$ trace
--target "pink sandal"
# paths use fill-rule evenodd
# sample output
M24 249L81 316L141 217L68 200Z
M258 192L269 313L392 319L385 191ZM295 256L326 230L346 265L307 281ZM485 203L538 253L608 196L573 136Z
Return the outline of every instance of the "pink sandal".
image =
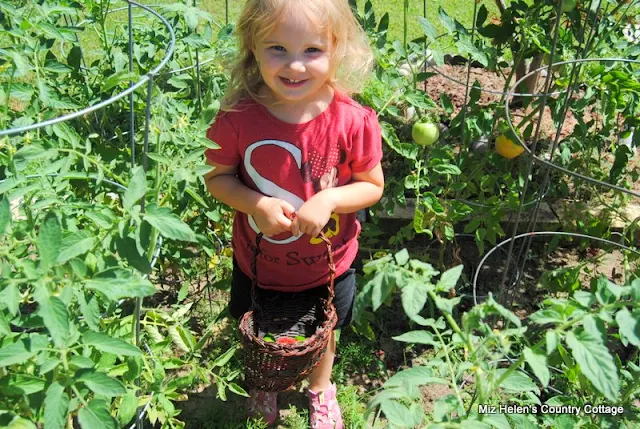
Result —
M336 398L336 385L332 384L330 388L324 391L317 393L311 390L307 391L307 395L309 400L310 422L312 429L343 429L344 426L339 405Z
M277 404L277 392L269 392L254 390L250 390L249 393L250 396L247 400L246 404L248 417L253 418L262 418L267 424L271 425L275 423L278 415Z

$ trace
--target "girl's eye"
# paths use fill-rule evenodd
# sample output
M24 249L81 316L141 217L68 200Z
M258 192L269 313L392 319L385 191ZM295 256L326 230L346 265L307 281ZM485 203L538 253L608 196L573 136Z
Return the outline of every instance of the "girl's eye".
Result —
M274 50L278 52L286 52L286 50L283 46L277 45L276 45L269 47L270 50ZM307 48L306 51L308 53L315 53L322 52L321 49L314 47L310 47L312 48Z

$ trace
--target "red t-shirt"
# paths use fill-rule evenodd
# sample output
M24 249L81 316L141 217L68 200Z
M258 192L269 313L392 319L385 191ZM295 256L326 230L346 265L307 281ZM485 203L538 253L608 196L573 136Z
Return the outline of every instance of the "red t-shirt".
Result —
M381 131L376 114L372 109L362 106L347 96L336 92L328 108L311 121L300 124L290 124L276 118L262 105L252 100L235 107L241 111L219 112L206 137L219 145L220 149L206 150L205 154L213 163L239 166L239 177L246 186L260 193L285 200L298 210L304 202L322 189L349 184L353 173L369 171L380 162L382 155ZM305 234L297 237L288 232L271 237L263 237L257 262L258 284L262 288L283 291L300 291L327 283L330 279L325 245L323 241ZM360 226L355 214L334 214L323 231L332 243L337 276L345 272L351 265L357 254ZM251 278L257 228L252 217L238 211L234 218L232 245L240 269Z

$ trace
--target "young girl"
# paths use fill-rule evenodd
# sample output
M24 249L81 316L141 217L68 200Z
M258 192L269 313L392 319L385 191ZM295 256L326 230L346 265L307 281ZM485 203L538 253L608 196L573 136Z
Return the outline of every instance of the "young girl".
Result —
M233 317L240 318L251 306L252 265L256 235L263 233L257 265L260 296L275 296L284 301L292 293L327 296L329 273L325 243L317 237L322 230L332 243L336 272L334 301L338 315L337 329L350 324L355 292L355 273L351 266L357 254L360 225L356 219L356 211L374 205L382 195L384 181L380 162L382 154L380 129L375 112L358 104L347 96L359 90L371 68L373 57L365 34L353 16L347 0L248 0L236 28L240 37L239 56L219 113L207 134L221 149L206 151L207 163L215 168L204 177L212 196L237 210L233 228L234 267L229 308ZM326 353L311 375L308 393L312 428L343 428L342 419L336 397L336 387L330 379L335 353L335 339L332 334ZM247 406L250 416L262 416L270 425L277 419L276 393L251 391Z

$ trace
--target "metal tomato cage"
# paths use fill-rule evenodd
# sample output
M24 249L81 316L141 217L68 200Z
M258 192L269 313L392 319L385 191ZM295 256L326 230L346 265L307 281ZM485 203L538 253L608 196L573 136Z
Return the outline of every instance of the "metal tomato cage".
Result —
M7 137L21 134L81 117L85 115L93 114L123 98L129 96L129 121L130 125L129 140L131 152L131 170L136 166L136 127L134 103L134 92L145 85L147 89L142 132L142 144L141 165L146 173L148 167L149 131L151 119L151 105L154 80L158 75L176 73L193 68L197 68L197 91L199 106L201 106L200 66L214 60L213 58L200 62L199 57L199 50L196 48L196 63L188 67L161 72L173 55L176 39L173 28L165 18L151 7L147 5L143 5L131 0L122 0L128 4L122 8L107 11L107 14L124 10L128 10L128 47L129 71L133 72L134 22L134 7L158 20L166 30L170 39L165 49L165 54L160 63L136 82L129 82L129 88L114 96L99 103L71 113L48 120L25 126L8 129L0 130L0 137ZM136 298L135 303L134 316L135 326L134 326L136 345L140 347L144 347L155 363L155 360L148 345L141 343L140 321L142 304L142 298ZM97 182L104 182L123 192L127 190L125 184L101 177L96 174L71 174L73 179L95 180ZM143 428L143 417L151 402L155 392L151 392L149 400L144 407L138 408L135 422L130 428ZM152 269L156 265L162 245L162 239L160 235L150 265ZM55 177L58 173L43 175L29 175L25 178L39 178L48 176ZM81 49L82 70L86 71L85 59ZM75 25L71 17L64 16L65 23ZM226 22L228 22L228 0L226 0ZM145 201L141 200L142 213L145 209ZM135 384L140 385L139 377ZM142 278L149 278L145 273ZM197 5L195 0L192 5Z
M549 68L560 65L572 65L569 86L569 93L565 99L560 122L556 132L551 151L547 159L536 154L536 146L539 140L540 128L542 120L542 109L538 122L535 136L530 149L516 132L515 127L511 119L509 101L504 102L507 121L517 140L522 145L529 156L528 174L534 163L541 165L546 168L547 174L544 174L543 189L547 189L549 178L549 172L555 170L601 187L640 198L640 192L625 188L595 179L554 164L553 159L560 140L560 132L569 108L569 101L577 85L578 70L581 64L592 62L619 62L640 65L640 60L617 58L583 58L555 63L549 65ZM526 261L526 255L531 245L532 237L541 233L535 231L536 224L540 209L540 202L534 206L534 211L526 230L530 232L519 249L517 258L515 260L517 267L511 278L511 285L519 285L523 274ZM503 288L506 282L516 239L517 228L521 218L522 210L522 205L517 213L516 220L509 244L507 266L503 274L502 284ZM585 238L601 242L605 241L611 244L610 240L604 240L600 237L590 236L582 236ZM542 70L538 69L527 74L519 81L514 84L514 87L529 76ZM629 251L637 252L624 245L624 237L622 237L623 242L616 245ZM525 178L524 188L525 192L529 184L529 174ZM541 95L543 108L546 101L547 95ZM556 232L555 235L567 235L567 233ZM549 81L549 73L546 80Z
M596 36L595 30L586 41L581 57L573 60L556 62L529 72L514 84L514 88L530 76L540 72L546 68L547 74L545 85L546 90L544 94L529 95L541 98L542 107L540 111L534 138L530 149L522 140L518 134L512 120L509 99L505 99L505 110L507 121L519 144L523 146L529 157L528 174L535 163L544 167L548 173L544 175L542 189L548 189L549 173L554 170L574 177L589 183L635 197L640 198L639 192L621 187L595 179L557 165L553 162L553 158L559 145L562 127L569 110L569 102L572 95L578 87L578 78L581 64L594 62L603 63L617 62L632 65L640 65L640 61L626 58L586 58L589 46ZM620 233L621 242L616 242L609 239L583 234L558 231L554 232L536 231L536 224L540 210L541 202L537 202L533 210L533 214L527 226L527 233L517 234L518 225L522 216L523 205L519 208L511 237L489 251L479 264L473 280L473 291L474 303L477 303L476 291L478 275L482 266L492 253L498 248L508 244L507 259L501 282L499 297L519 287L524 273L527 260L527 254L535 237L572 237L586 239L590 241L611 246L640 256L640 252L637 248L625 244L625 237ZM548 93L551 83L552 68L561 65L571 66L568 88L569 92L565 98L560 122L557 127L551 151L547 159L536 154L536 146L539 140L543 111L547 98L552 94ZM561 2L559 2L550 58L554 58L558 38L559 28L560 8ZM518 249L517 256L513 259L516 241L522 241ZM525 176L524 195L529 184L529 174ZM597 1L594 20L600 10L602 3ZM513 260L515 268L510 274L509 269ZM513 359L506 355L508 361L514 363ZM510 297L506 297L505 301L511 303ZM556 388L547 387L559 393ZM634 3L630 2L629 7Z

